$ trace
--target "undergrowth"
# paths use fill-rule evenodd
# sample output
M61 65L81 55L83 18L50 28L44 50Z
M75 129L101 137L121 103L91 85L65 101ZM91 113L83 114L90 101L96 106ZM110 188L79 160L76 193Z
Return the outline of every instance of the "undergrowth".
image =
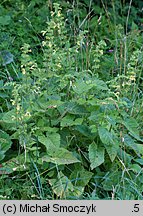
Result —
M143 164L143 125L142 121L143 111L143 86L142 82L143 78L142 64L143 60L142 33L132 20L132 27L128 26L131 7L129 4L125 29L122 20L118 23L116 19L117 5L112 2L109 9L104 2L96 8L90 0L89 11L82 21L80 15L80 2L72 3L67 15L58 3L49 3L48 14L42 29L37 28L38 24L32 25L33 21L23 15L22 18L28 22L28 30L29 34L28 40L18 26L18 40L23 37L20 51L14 51L9 50L6 43L1 46L0 57L1 61L0 100L1 107L0 120L0 159L1 163L0 174L0 199L118 199L143 199L143 188L142 184L143 176L142 170ZM8 14L2 28L4 34L12 16ZM39 2L35 0L30 4L29 9L36 7L36 3L46 12L46 6L41 6ZM94 26L98 31L96 36L93 31ZM100 16L93 16L97 9ZM17 63L14 55L19 55ZM16 20L16 11L13 16ZM40 17L36 22L41 22ZM19 46L16 41L15 47ZM110 13L111 8L113 17ZM122 7L122 15L124 12Z

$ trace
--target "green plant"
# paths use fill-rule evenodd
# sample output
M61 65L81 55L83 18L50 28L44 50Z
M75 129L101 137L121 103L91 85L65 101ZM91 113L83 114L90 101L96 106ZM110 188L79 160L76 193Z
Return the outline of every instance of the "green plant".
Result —
M142 145L143 139L141 118L142 114L142 48L139 50L138 43L140 44L140 35L136 34L133 38L132 32L128 35L124 35L122 24L118 26L121 31L117 31L117 26L109 19L110 27L116 29L116 41L111 37L110 43L116 47L111 53L106 52L109 47L107 40L103 37L98 43L95 38L88 39L90 30L86 28L76 32L75 36L72 38L62 13L62 9L58 3L54 3L48 20L45 29L41 31L42 37L42 45L39 52L35 58L35 51L31 48L35 43L23 43L21 50L20 65L20 69L19 73L14 73L12 81L7 79L0 81L2 93L6 92L7 98L6 100L3 95L2 104L2 112L0 116L1 135L0 139L2 143L1 161L2 165L1 171L3 174L0 179L2 198L27 199L106 199L142 199L142 161L143 150ZM9 193L6 184L11 185L11 189ZM12 73L12 69L9 67L7 72ZM117 63L114 69L116 73L112 70L116 62ZM108 64L111 58L111 65ZM15 184L12 178L16 179ZM138 41L137 46L135 41ZM24 183L21 187L21 182ZM8 107L6 101L8 101Z

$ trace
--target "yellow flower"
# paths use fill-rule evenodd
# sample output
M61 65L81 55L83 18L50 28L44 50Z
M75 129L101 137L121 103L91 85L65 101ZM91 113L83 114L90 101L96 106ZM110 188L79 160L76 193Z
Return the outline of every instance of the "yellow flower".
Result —
M18 112L20 109L20 105L18 103L16 109Z
M26 71L23 67L22 69L22 74L25 75L26 73Z
M27 111L25 114L25 117L30 117L31 116L30 112Z

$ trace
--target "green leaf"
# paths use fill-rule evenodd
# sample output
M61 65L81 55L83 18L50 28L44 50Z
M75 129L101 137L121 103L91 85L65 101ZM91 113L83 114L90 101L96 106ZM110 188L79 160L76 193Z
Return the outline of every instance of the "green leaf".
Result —
M139 136L138 124L134 118L128 118L130 119L126 119L123 123L124 125L128 130L133 137L138 140L143 142L143 141Z
M91 125L90 127L91 133L97 133L97 126L95 125Z
M70 115L66 115L68 116L63 117L61 121L61 126L64 127L70 126L74 125L74 119L75 117Z
M3 114L2 121L6 123L15 123L15 120L12 118L16 115L16 111L14 110L15 109L11 110Z
M8 94L4 93L5 92L0 92L0 98L4 98L2 99L7 98L9 97Z
M16 171L21 172L21 171L23 172L28 171L31 163L31 158L28 157L28 150L27 152L27 156L25 156L25 152L20 154L19 156L17 153L13 153L13 151L10 151L11 149L9 151L10 153L10 155L7 155L7 159L9 156L9 159L2 163L4 169L7 174L8 174L12 173ZM23 165L24 163L24 167Z
M91 169L93 169L97 167L103 163L104 161L104 148L102 147L98 147L96 143L94 141L93 143L89 145L89 150L88 148L89 152L89 156Z
M84 105L81 105L76 102L66 102L61 105L57 107L57 108L61 115L63 115L64 112L65 114L68 113L76 115L87 115L88 113L88 112L85 107Z
M87 115L88 113L88 112L85 107L84 105L80 105L75 103L75 105L71 107L72 108L67 111L71 114L78 115Z
M108 90L108 88L105 82L101 80L97 79L94 79L93 84L92 85L98 90L103 90L101 91L105 90Z
M143 145L141 144L136 143L134 140L135 139L133 139L128 135L127 134L124 136L124 140L125 146L133 150L134 150L134 151L137 155L138 156L142 156L143 154Z
M117 154L119 147L119 143L118 138L112 129L110 133L106 128L100 127L98 127L98 130L100 138L105 147L112 162L113 162Z
M53 163L59 165L70 164L80 162L77 158L74 157L72 152L70 152L64 148L57 148L53 149L49 149L48 154L48 155L43 157L42 160L44 161Z
M64 117L61 121L61 127L65 127L69 126L78 125L82 124L83 120L83 118L79 118L75 119L75 116L68 115Z
M61 172L59 172L57 178L55 179L50 179L49 182L52 187L53 190L56 195L61 198L67 198L65 197L69 196L69 192L73 191L74 189L72 184L70 180Z
M82 79L78 80L77 80L73 87L73 89L76 93L80 95L88 93L88 91L93 87L91 86Z
M4 25L2 26L10 24L11 20L11 17L8 15L4 15L6 16L0 16L0 25Z
M105 82L96 78L92 79L94 80L91 79L87 81L83 80L84 79L77 80L77 81L74 86L73 89L76 93L82 95L82 94L86 94L90 91L89 90L93 89L100 90L104 91L102 90L108 90L108 88Z
M38 141L44 145L45 145L45 146L47 150L48 151L52 149L54 150L55 148L59 148L60 144L60 134L56 133L46 133L47 136L41 135L43 136L38 136Z
M12 54L8 51L6 50L4 50L0 52L0 56L2 60L3 66L7 65L8 64L9 64L14 61L14 57L13 54Z
M138 164L131 164L129 167L129 169L133 170L133 173L134 171L137 175L137 173L141 173L142 171L141 165L140 167Z
M76 125L74 128L74 129L84 136L92 138L91 137L93 136L89 127L85 125Z
M81 187L85 187L89 182L92 177L93 173L86 170L84 168L81 164L75 164L75 168L73 172L71 173L70 178L70 179L74 186Z
M133 21L132 20L131 30L135 32L136 31L138 30L138 25Z
M0 80L0 90L3 90L4 86L4 81L2 80Z
M135 159L133 160L143 166L143 158L137 158L139 159Z
M84 187L80 186L75 186L74 184L74 191L73 189L72 194L71 192L69 197L72 197L73 200L74 196L76 200L78 196L79 197L83 194L84 190Z
M9 135L5 132L1 130L0 131L0 160L4 159L6 151L11 147L12 142Z
M115 188L121 184L122 172L117 170L116 170L112 172L107 175L106 174L106 179L104 180L102 184L104 189L105 190L110 191L114 190L112 189Z

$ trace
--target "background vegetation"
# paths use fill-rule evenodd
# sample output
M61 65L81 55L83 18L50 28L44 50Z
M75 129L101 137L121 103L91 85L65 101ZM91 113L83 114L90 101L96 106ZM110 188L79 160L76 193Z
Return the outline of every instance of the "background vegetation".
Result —
M0 40L0 162L0 199L111 199L120 200L143 199L143 193L143 101L143 2L131 0L82 0L62 1L30 0L5 0L0 3L0 25L1 29Z

